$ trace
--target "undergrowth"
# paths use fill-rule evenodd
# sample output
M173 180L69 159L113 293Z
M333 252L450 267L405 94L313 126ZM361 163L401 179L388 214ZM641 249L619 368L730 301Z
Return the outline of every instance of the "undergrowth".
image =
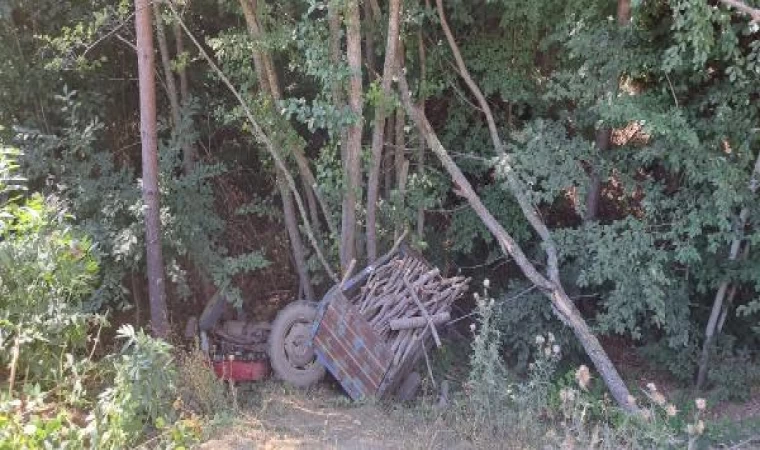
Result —
M450 411L451 423L480 447L502 446L508 443L516 447L541 448L579 448L602 449L639 448L694 448L705 431L704 415L706 400L699 398L681 412L651 382L636 400L641 412L637 415L626 414L610 400L588 367L583 365L562 375L558 372L563 350L552 333L536 335L534 341L534 359L529 365L526 378L518 380L508 369L501 353L502 341L494 323L494 299L490 298L486 281L483 296L475 295L478 324L471 326L474 336L470 361L471 369L469 377Z

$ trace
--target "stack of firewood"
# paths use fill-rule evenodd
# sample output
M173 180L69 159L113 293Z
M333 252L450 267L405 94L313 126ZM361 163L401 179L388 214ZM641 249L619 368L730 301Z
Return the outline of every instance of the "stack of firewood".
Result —
M422 340L425 331L429 328L437 345L441 345L436 327L449 321L452 303L468 289L469 278L458 276L444 279L437 268L431 268L423 261L410 255L397 255L388 262L375 270L360 291L351 301L383 340L387 343L393 355L394 364L404 361Z

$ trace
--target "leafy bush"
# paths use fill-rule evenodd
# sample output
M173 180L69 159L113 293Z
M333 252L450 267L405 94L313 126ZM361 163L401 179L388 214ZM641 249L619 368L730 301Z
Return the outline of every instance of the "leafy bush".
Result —
M82 429L75 421L75 414L54 404L47 403L38 385L31 387L27 385L22 399L9 397L4 391L0 396L0 449L84 448L84 434ZM55 407L56 413L51 412Z
M151 338L141 330L137 331L130 325L124 325L118 331L118 337L124 341L121 354L113 358L113 385L99 395L97 406L88 419L89 423L88 428L92 445L97 448L122 448L133 444L153 426L161 427L167 423L173 423L177 413L172 405L176 395L176 367L173 362L171 345L161 340Z
M10 197L10 190L18 192L18 188L0 181L0 190L5 190L9 198L0 207L0 350L0 363L10 366L11 374L25 373L27 377L47 388L66 379L77 384L76 389L82 389L79 377L72 376L82 372L77 355L86 349L88 327L100 319L88 308L85 302L97 285L99 264L93 244L88 237L72 225L65 207L54 197L44 198L39 195ZM16 167L6 153L5 163L0 165L0 180L19 179L13 175Z
M17 136L25 151L23 162L29 178L52 194L66 200L77 224L98 243L101 263L101 280L90 301L94 308L114 305L124 307L128 306L129 292L122 282L129 275L144 270L144 232L142 196L134 168L127 161L119 161L103 144L105 124L85 111L76 91L65 90L58 98L65 125L54 135L28 131ZM215 200L212 180L228 171L224 165L199 162L190 173L183 173L181 163L182 145L195 139L196 133L191 124L182 122L186 129L175 133L162 132L159 140L162 238L167 277L173 284L180 298L191 296L186 273L188 259L194 263L208 281L222 287L235 275L265 267L269 262L257 251L241 255L231 256L222 241L224 222L214 209ZM240 301L243 295L234 286L226 291L231 301ZM187 114L196 112L197 105L187 105Z
M38 384L26 384L17 397L3 393L0 397L0 449L23 448L89 448L122 449L147 441L160 448L185 448L199 441L201 433L201 418L193 413L185 410L177 395L177 370L171 353L172 347L164 341L151 338L142 331L136 331L129 325L119 329L118 336L125 341L121 354L106 359L102 364L111 364L106 373L113 382L99 395L94 408L86 419L82 411L64 402L54 402L50 391L43 391ZM55 389L64 390L68 388L59 385Z
M651 383L638 403L641 410L640 415L629 415L617 408L604 393L602 384L594 383L590 370L584 364L560 379L557 374L562 352L554 333L536 334L532 345L534 358L530 364L527 376L523 381L515 382L509 375L499 350L501 337L493 322L495 301L489 298L487 288L484 297L477 297L476 311L480 322L472 345L471 370L465 391L468 396L458 401L459 411L468 419L459 418L475 440L508 439L512 442L523 442L530 447L615 449L622 448L681 448L687 445L692 449L706 429L701 415L705 408L705 400L697 399L691 416L681 412Z

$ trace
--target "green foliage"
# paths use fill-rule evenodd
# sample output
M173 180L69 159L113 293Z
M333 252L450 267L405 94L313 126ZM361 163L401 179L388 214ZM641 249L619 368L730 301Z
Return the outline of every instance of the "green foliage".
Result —
M168 421L173 421L175 413L172 404L176 394L176 370L171 352L172 347L164 341L151 338L141 330L137 331L130 325L124 325L118 331L117 337L124 341L121 353L113 359L113 385L100 394L96 408L88 418L87 430L93 446L99 448L122 448L134 444L152 425L162 429Z
M38 385L32 388L27 387L23 393L23 401L19 398L8 398L4 391L0 396L0 449L14 449L85 448L85 435L80 427L74 422L74 414L65 410L58 410L54 415L50 414L51 405L45 402L45 396L39 389Z
M582 162L597 158L596 150L589 142L582 139L568 137L566 129L560 124L540 120L529 124L518 133L514 133L512 137L515 141L508 161L497 160L495 164L497 175L504 177L508 166L516 173L529 193L534 204L551 203L565 195L571 189L580 197L585 197L588 177L582 166ZM583 212L579 206L579 213Z
M101 282L90 301L94 309L111 304L126 306L128 292L122 284L126 276L142 269L144 262L144 237L142 195L131 168L117 163L110 151L100 149L103 124L99 120L83 121L75 92L67 91L61 98L63 112L68 115L68 125L63 128L60 136L22 135L26 156L24 161L32 180L45 180L55 194L65 198L76 221L98 244L102 270ZM258 252L231 257L220 240L225 225L215 211L212 180L226 172L224 165L199 163L190 173L181 174L181 148L197 136L189 130L190 124L188 118L197 107L191 104L185 112L184 125L189 131L170 135L160 142L160 182L162 198L162 225L164 253L169 279L178 287L177 292L184 297L190 296L182 263L184 258L203 263L201 267L216 285L221 286L237 274L265 267L269 262ZM242 294L234 288L229 293L231 300L240 302Z
M85 349L88 327L96 319L85 302L97 285L98 275L98 261L89 237L71 226L64 209L53 200L36 195L28 199L4 205L0 210L3 225L0 229L0 349L0 362L10 365L14 346L20 355L14 363L21 374L27 372L45 388L70 377L72 382L81 382L76 375L76 362L72 354Z
M488 290L486 286L483 298L476 294L476 311L478 315L479 326L473 340L470 361L470 372L467 384L467 389L478 419L483 421L497 420L501 410L510 398L511 391L505 388L507 381L507 371L500 353L501 344L500 333L493 323L494 318L493 314L494 300L488 296ZM473 333L476 328L473 323L472 328Z
M552 344L559 345L567 355L572 350L577 350L577 341L572 332L558 320L549 302L545 301L543 294L525 283L516 283L504 293L496 297L497 301L494 308L494 324L500 332L502 345L513 370L523 373L527 371L530 361L537 357L536 352L544 350L535 346L535 338L539 335L549 334L552 338Z

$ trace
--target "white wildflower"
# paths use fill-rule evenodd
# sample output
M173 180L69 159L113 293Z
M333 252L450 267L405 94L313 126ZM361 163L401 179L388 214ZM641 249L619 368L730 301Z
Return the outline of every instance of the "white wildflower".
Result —
M577 370L575 376L576 376L576 380L582 389L586 390L591 379L590 369L585 365L581 365Z
M664 395L659 392L656 391L651 394L651 398L653 402L659 406L664 406L667 401L667 400Z

